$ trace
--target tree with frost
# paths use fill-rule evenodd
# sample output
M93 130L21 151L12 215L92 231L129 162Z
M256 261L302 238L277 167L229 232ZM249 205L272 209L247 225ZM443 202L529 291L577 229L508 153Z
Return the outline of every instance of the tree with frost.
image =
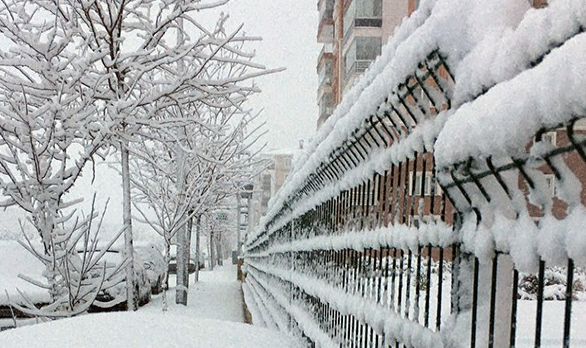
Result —
M206 0L158 1L151 0L73 1L64 2L72 11L64 10L86 34L84 38L94 52L106 48L108 53L95 68L102 84L99 89L102 93L103 117L115 132L115 144L120 152L123 187L123 215L127 256L132 260L128 264L128 302L131 307L133 293L132 228L129 161L129 144L135 140L134 136L144 127L163 129L181 127L190 123L196 114L187 111L201 105L212 105L225 95L244 96L257 90L250 79L271 72L252 61L253 54L242 50L243 43L257 39L243 35L240 27L228 33L225 27L227 16L221 15L211 30L201 24L205 11L225 4L229 0Z
M53 250L60 252L54 252L49 255L36 247L35 243L23 232L24 239L18 242L44 264L51 273L47 278L53 281L47 284L40 282L24 274L19 274L19 277L33 284L51 291L51 302L40 308L24 293L20 293L25 303L11 303L12 306L24 313L41 318L57 318L74 316L85 312L92 306L107 308L121 301L117 298L107 301L97 298L104 289L111 289L118 285L124 278L123 263L115 267L106 267L105 253L121 235L122 230L113 238L106 245L102 250L98 250L98 236L104 215L98 218L95 208L95 194L89 215L75 220L70 228L61 228L60 239L52 238ZM78 248L82 248L82 252L77 252Z
M33 215L33 222L43 236L48 253L55 222L68 217L58 213L70 203L63 201L62 194L70 189L84 166L107 140L120 152L123 187L123 215L127 258L128 306L132 310L134 301L132 235L129 163L129 144L142 127L170 128L190 122L193 114L181 111L190 106L201 103L213 103L217 97L227 93L244 95L257 89L248 80L270 72L252 61L253 54L242 50L242 43L257 39L245 36L240 27L229 33L224 26L227 16L221 16L213 28L208 29L199 22L206 10L224 5L228 0L190 0L176 1L132 0L90 1L62 0L10 1L2 1L2 34L10 43L4 57L4 103L13 116L4 128L7 135L3 142L25 155L10 150L4 151L4 162L17 169L2 169L8 184L3 187L10 199L6 204L18 204ZM9 137L25 139L22 145ZM44 141L43 134L50 138L53 143ZM30 178L34 185L27 185Z
M214 105L196 105L187 109L198 120L173 131L152 129L141 134L143 141L131 145L132 163L132 182L134 190L133 200L143 220L151 225L164 238L166 246L165 258L168 263L170 246L174 244L178 246L177 260L178 268L178 301L186 304L187 268L192 228L195 220L198 235L201 216L234 195L236 184L248 171L248 167L254 163L256 153L251 149L261 135L258 128L252 128L251 123L258 117L241 109L242 96L225 95L222 99L216 98ZM199 251L195 259L199 259Z
M72 248L72 236L89 223L87 219L80 222L73 219L76 211L71 209L78 201L68 201L66 195L81 175L83 169L102 149L110 134L103 126L96 102L96 80L87 78L87 72L104 57L105 52L98 50L89 53L83 40L70 24L64 20L57 7L48 2L3 1L0 5L0 39L3 43L0 53L0 187L4 198L0 203L0 207L16 206L28 213L28 217L40 237L42 244L42 259L46 266L47 287L54 303L59 304L54 311L76 311L76 304L72 299L79 289L79 280L69 282L79 275L72 266L77 256Z

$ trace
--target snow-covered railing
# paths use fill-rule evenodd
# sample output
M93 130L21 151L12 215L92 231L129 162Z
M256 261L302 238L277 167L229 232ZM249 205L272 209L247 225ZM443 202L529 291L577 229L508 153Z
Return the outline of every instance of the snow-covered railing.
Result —
M586 263L586 193L581 185L586 179L586 61L586 2L569 0L556 0L544 9L531 9L525 0L472 1L468 0L422 0L420 9L402 23L379 57L324 125L287 180L258 229L247 236L245 243L246 300L257 315L253 322L304 335L318 347L428 347L585 346L586 336L578 321L586 315L585 273Z

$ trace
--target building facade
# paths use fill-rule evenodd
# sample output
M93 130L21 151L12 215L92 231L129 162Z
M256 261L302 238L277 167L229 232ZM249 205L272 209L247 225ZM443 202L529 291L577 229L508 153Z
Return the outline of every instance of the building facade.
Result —
M291 171L295 157L303 147L302 142L300 142L299 148L284 149L274 150L263 154L262 156L267 166L255 177L254 184L255 189L253 193L251 207L251 226L253 227L258 225L260 219L266 214L269 202L275 195L283 185L287 176Z
M345 92L349 90L356 80L381 53L381 48L404 18L416 10L419 5L420 0L318 0L319 21L317 33L317 41L323 45L317 61L318 85L317 98L319 113L317 124L318 128L325 122L342 99ZM528 0L533 7L540 8L547 6L547 0Z
M405 16L409 16L417 7L419 0L319 0L317 5L319 12L319 21L317 39L323 46L318 58L317 66L318 84L317 100L319 109L318 128L323 124L343 98L344 93L348 91L356 80L381 53L381 49Z

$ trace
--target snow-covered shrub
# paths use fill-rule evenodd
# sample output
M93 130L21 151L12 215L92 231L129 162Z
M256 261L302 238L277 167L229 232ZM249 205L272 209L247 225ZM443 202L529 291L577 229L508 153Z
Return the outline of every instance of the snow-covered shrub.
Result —
M567 278L567 269L560 267L554 267L545 269L544 286L544 300L565 300L566 296ZM518 298L524 300L537 300L538 286L538 276L534 274L520 274L518 288ZM577 267L574 271L574 280L572 286L572 298L575 300L586 300L586 271Z

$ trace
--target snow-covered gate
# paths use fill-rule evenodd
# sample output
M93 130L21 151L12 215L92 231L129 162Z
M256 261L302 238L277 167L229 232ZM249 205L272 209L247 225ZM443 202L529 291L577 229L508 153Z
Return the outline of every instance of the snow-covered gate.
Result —
M421 9L404 22L359 83L352 88L295 167L260 226L245 242L245 297L255 323L302 335L317 347L586 347L586 297L584 292L586 259L586 195L583 184L586 179L586 33L586 2L558 0L541 10L530 9L526 1L501 0L495 1L441 0L421 2Z

